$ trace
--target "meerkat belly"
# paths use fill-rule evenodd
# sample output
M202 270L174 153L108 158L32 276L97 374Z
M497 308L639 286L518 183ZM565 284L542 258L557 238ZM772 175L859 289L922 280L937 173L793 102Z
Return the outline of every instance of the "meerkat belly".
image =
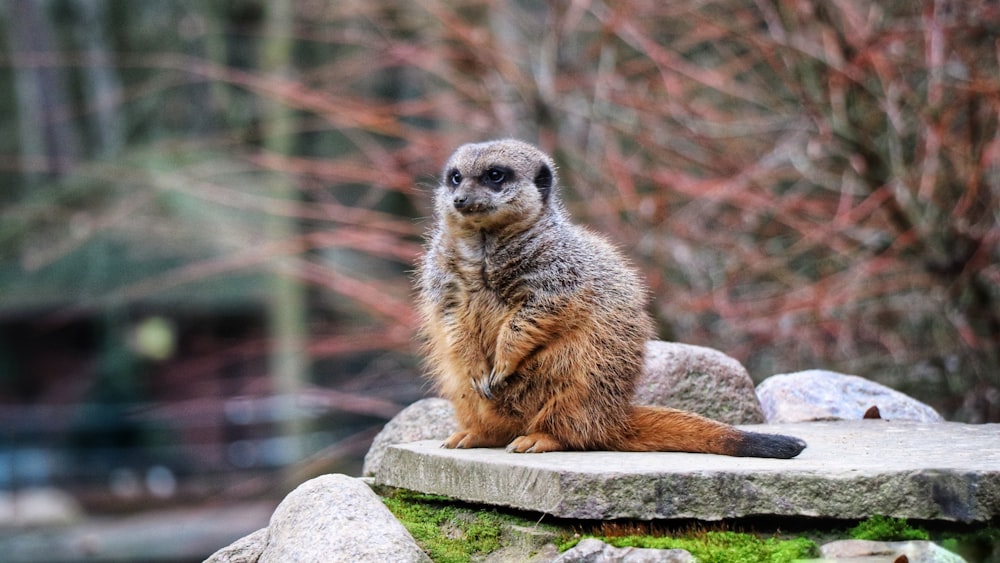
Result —
M443 391L453 399L459 398L472 389L472 379L491 367L495 351L497 337L504 316L501 302L487 291L481 290L461 293L452 306L438 313L445 329L432 334L434 348L444 362L438 374L444 387Z
M468 345L475 346L477 350L490 365L493 361L498 336L505 318L509 315L510 311L493 292L486 290L470 293L464 313L466 320L461 325L472 329L468 335L472 341Z

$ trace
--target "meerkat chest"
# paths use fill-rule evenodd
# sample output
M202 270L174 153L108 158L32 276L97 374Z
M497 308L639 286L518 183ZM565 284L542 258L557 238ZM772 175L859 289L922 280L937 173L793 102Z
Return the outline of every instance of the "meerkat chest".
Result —
M523 275L526 269L530 269L531 261L524 258L517 245L505 247L492 238L482 234L474 236L468 236L455 239L448 253L447 267L450 273L468 293L486 292L496 294L481 296L483 300L488 300L492 297L498 297L503 300L510 297L511 288L519 283L519 277Z
M450 259L446 261L452 289L448 300L453 307L454 318L466 330L471 330L488 338L499 329L499 323L518 307L523 298L514 288L518 285L515 273L505 259L504 252L498 252L494 246L478 240L470 244L468 240L454 246L450 255Z

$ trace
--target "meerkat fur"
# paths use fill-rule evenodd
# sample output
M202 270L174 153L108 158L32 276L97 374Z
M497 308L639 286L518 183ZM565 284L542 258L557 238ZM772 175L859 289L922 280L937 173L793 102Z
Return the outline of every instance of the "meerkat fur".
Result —
M702 452L735 456L790 458L800 454L806 443L794 437L749 432L691 413L669 408L632 405L633 391L643 369L645 344L654 331L646 310L647 294L644 283L620 253L603 238L571 222L558 197L559 184L553 159L534 146L513 139L460 146L446 163L434 200L436 222L417 272L418 302L428 372L441 395L453 402L460 429L442 443L446 448L505 447L513 453L569 450L666 451Z

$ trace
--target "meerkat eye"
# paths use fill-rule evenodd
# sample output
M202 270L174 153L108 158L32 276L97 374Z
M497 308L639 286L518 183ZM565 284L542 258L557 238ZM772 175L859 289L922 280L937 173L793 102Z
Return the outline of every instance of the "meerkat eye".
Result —
M448 180L452 187L456 187L460 185L463 179L462 175L457 169L451 171L448 175Z
M499 191L502 187L503 183L508 179L508 171L501 168L490 168L484 172L481 178L482 182L492 189Z
M490 182L495 183L502 183L505 178L505 175L503 171L496 169L491 169L487 171L487 176Z

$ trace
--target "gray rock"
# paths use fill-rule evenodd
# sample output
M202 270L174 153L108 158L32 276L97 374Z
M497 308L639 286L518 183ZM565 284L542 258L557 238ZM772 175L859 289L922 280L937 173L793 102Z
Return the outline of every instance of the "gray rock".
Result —
M207 558L204 563L257 563L267 544L268 536L268 528L263 528L248 535L217 551Z
M443 495L471 502L508 506L569 518L592 519L628 518L641 519L692 518L706 520L763 515L777 515L861 519L877 514L895 517L959 521L985 521L1000 515L1000 424L920 423L904 421L860 420L741 427L753 431L793 435L804 439L810 446L795 459L785 460L668 452L555 452L540 454L508 454L502 448L461 450L441 449L437 441L390 446L375 481L381 484Z
M429 398L415 402L400 412L388 422L381 432L376 436L364 459L362 475L371 476L377 472L386 448L390 445L425 440L444 440L458 429L454 416L454 409L449 401L439 398Z
M823 545L820 549L821 555L827 559L833 559L847 563L856 560L863 560L870 561L874 558L885 558L876 560L890 562L895 561L900 555L905 555L909 563L966 563L963 558L929 541L889 542L882 542L862 540L840 540Z
M649 341L646 346L645 372L636 389L635 400L636 404L665 406L694 412L713 419L732 424L752 424L764 422L765 418L755 391L753 382L745 368L737 360L716 350L698 346L659 341Z
M764 380L756 389L768 423L801 422L819 420L860 420L869 407L877 406L883 419L890 420L911 420L923 422L941 422L943 418L929 406L893 389L861 377L822 370L811 370L795 373L775 375Z
M476 560L482 563L549 563L560 554L555 543L561 535L546 526L525 526L508 523L503 525L503 529L500 548Z
M589 538L580 541L577 545L560 555L551 563L695 563L695 559L689 552L679 549L666 550L626 547L620 549L596 539Z
M347 561L380 563L386 561L411 562L429 562L427 555L420 549L407 531L393 516L374 492L359 480L343 475L326 475L305 482L285 497L273 514L269 525L267 544L260 556L258 563Z

